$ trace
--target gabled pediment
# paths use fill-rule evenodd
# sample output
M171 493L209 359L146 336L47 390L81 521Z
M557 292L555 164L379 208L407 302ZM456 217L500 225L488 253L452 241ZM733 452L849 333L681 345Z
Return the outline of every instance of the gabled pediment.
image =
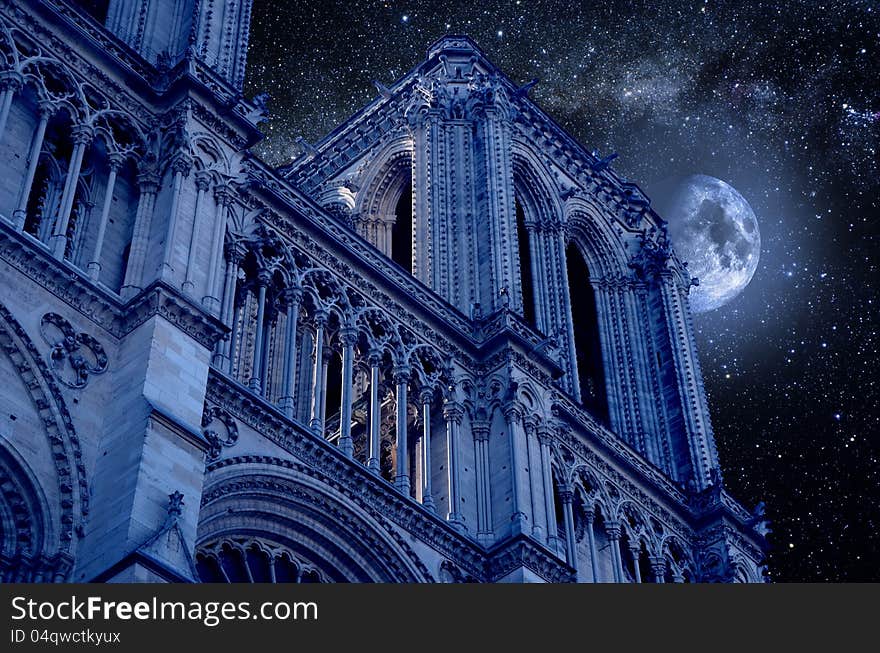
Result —
M650 202L638 186L619 177L610 165L615 155L602 155L581 145L529 98L529 92L536 82L517 85L492 63L472 40L465 36L445 36L430 46L426 60L389 87L377 82L378 97L316 144L306 146L298 159L278 170L282 176L326 206L345 203L345 190L338 194L333 189L344 188L355 193L366 184L372 168L383 163L390 150L401 150L401 142L413 148L411 124L422 115L436 115L448 120L471 120L487 109L501 112L510 121L513 140L531 151L534 159L541 162L553 184L552 191L564 198L578 191L590 193L628 229L661 224L649 209Z

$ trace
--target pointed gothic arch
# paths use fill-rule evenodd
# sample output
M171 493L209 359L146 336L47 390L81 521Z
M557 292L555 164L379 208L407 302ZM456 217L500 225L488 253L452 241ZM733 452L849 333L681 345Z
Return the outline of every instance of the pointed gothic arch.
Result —
M592 285L590 272L580 246L574 241L570 241L565 253L567 272L569 280L569 295L578 381L581 402L598 420L606 424L610 423L606 386L605 364L603 359L600 329L600 323L595 291Z
M391 258L409 272L413 273L413 217L412 190L413 144L410 136L400 136L393 140L377 155L367 170L365 178L359 182L360 191L356 195L352 211L355 226L361 234L387 256Z

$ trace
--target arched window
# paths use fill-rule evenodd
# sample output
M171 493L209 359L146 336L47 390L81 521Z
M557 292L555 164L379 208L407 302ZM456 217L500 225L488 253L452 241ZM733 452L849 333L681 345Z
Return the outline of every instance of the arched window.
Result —
M391 229L391 258L408 272L412 273L412 186L411 182L404 187L395 209L395 220Z
M515 200L517 235L520 265L520 280L522 292L522 311L523 317L527 323L536 326L535 295L535 289L533 283L533 276L530 237L526 227L524 210L518 199Z
M603 364L600 341L595 293L589 281L590 277L589 270L578 246L572 241L566 249L566 258L579 385L582 403L597 418L607 425L609 418Z

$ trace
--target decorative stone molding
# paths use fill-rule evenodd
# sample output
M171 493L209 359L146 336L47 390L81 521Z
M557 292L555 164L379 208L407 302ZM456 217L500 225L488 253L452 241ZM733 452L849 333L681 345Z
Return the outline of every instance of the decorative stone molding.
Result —
M211 349L228 331L227 327L172 286L160 281L155 282L125 303L116 295L94 284L85 271L78 270L66 262L56 261L47 250L27 235L16 232L12 226L0 219L0 258L22 273L115 338L121 338L155 315L163 316L206 348Z
M573 582L575 578L575 572L568 564L528 538L521 537L506 543L488 553L486 577L488 581L495 582L519 568L524 567L550 583L562 583Z
M97 340L85 333L76 333L71 324L59 314L50 312L42 316L40 330L43 338L51 348L48 354L48 359L57 378L68 387L79 389L86 386L91 375L101 374L107 370L108 358L103 348ZM87 351L91 355L84 355Z
M219 457L223 449L234 446L238 440L238 430L237 423L227 411L218 406L206 406L202 418L203 433L210 446L206 453L209 462ZM225 435L218 432L217 427L222 427Z
M61 502L60 521L60 549L63 554L71 551L74 535L82 536L83 523L89 512L89 487L79 439L61 393L47 364L25 331L4 305L0 303L0 345L22 378L34 404L38 409L52 451Z

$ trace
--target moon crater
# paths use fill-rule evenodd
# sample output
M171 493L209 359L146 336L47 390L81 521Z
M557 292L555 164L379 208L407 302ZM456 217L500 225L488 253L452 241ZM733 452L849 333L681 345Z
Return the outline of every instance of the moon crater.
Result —
M719 179L705 175L693 175L684 179L673 193L666 215L673 246L681 258L688 261L690 274L699 279L699 284L691 293L691 305L694 313L703 313L723 306L739 295L748 284L756 271L760 255L760 234L756 217L748 203L736 189Z

